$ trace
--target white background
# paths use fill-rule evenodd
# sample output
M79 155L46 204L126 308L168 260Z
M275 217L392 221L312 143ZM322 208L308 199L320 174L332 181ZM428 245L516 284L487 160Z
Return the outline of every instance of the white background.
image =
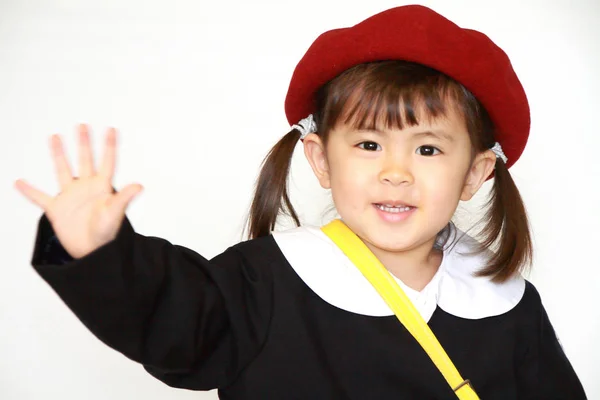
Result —
M16 178L25 178L50 194L58 191L46 141L51 133L64 133L71 158L75 155L74 126L81 121L92 124L97 144L108 125L120 129L119 160L115 186L140 181L146 190L131 206L129 215L136 229L143 234L161 236L211 257L241 239L241 229L259 164L271 145L289 129L282 106L293 68L315 37L325 30L352 25L377 12L405 3L400 1L374 0L353 3L343 0L185 2L0 0L0 93L2 261L0 285L0 398L9 400L44 399L216 399L216 394L172 389L146 374L141 367L105 346L89 333L29 265L40 211L11 187ZM600 221L600 131L599 127L600 7L598 0L563 1L432 1L423 2L461 25L483 31L507 51L528 93L532 111L532 135L523 156L511 170L530 212L536 246L535 271L529 278L536 284L566 351L592 400L600 398L600 343L598 228ZM293 166L292 196L304 221L319 224L329 201L312 175L301 151L297 151Z

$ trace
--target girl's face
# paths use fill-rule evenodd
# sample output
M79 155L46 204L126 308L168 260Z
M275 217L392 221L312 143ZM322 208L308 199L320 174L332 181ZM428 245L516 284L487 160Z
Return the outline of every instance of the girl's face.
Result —
M308 135L304 141L306 154L321 185L330 189L336 209L343 220L370 248L388 252L406 251L427 244L432 245L437 235L449 222L460 200L469 200L493 170L495 156L490 150L471 158L471 145L464 118L450 107L444 115L434 119L419 118L420 124L402 129L360 130L339 123L330 133L325 147L317 134Z

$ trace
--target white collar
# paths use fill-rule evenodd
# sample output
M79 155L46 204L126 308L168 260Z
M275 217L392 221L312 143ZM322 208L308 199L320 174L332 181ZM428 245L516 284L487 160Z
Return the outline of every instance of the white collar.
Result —
M476 241L458 230L459 242L448 250L444 250L442 263L431 281L420 292L410 288L397 278L396 280L426 321L430 319L437 306L455 316L468 319L479 319L503 314L512 309L522 298L525 288L525 280L519 275L502 284L493 282L490 278L473 276L474 272L482 268L488 254L476 255L466 255L460 254L471 250ZM344 310L359 314L373 316L389 316L394 314L377 292L361 273L332 241L318 227L301 227L279 232L273 232L273 236L280 249L294 270L309 288L327 303Z

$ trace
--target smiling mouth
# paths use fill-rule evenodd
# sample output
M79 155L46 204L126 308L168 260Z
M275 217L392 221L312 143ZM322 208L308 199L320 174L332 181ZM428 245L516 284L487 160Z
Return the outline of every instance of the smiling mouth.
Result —
M417 208L416 207L404 205L397 205L381 204L377 204L376 202L375 207L383 211L391 213L400 213L409 211L415 208Z

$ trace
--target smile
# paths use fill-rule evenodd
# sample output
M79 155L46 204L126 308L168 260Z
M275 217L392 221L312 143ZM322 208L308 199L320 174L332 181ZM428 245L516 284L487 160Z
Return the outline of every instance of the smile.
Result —
M379 204L375 203L377 204L373 204L379 217L384 221L394 223L404 221L412 215L417 208L413 206L408 206L401 204L397 205L383 204Z
M380 204L375 204L376 207L381 210L386 212L395 213L399 213L409 211L415 207L405 206L395 206Z

